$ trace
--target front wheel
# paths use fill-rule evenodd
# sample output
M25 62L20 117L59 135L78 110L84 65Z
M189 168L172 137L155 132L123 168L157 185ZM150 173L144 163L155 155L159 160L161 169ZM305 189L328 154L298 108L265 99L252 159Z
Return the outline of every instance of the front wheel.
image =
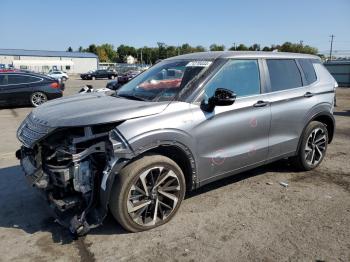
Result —
M307 126L303 135L299 150L298 155L292 159L292 163L300 170L308 171L313 169L317 167L322 161L326 153L328 142L328 132L326 126L322 123L317 121L313 121Z
M32 106L36 107L46 102L47 101L47 97L46 94L45 94L41 92L35 92L33 93L32 93L30 97L30 101L32 105Z
M131 232L138 232L154 228L168 222L176 213L185 195L185 179L182 171L178 165L172 160L166 157L159 155L147 155L133 162L121 170L113 186L110 201L110 209L112 214L122 227Z

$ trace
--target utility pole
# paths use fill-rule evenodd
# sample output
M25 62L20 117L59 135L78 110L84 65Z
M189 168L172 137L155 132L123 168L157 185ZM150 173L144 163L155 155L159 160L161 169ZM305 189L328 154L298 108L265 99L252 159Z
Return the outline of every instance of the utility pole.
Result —
M329 59L331 62L332 58L333 44L333 40L335 36L333 34L329 37L331 37L331 41L330 52L330 57Z
M236 50L236 43L233 43L234 47L235 52Z

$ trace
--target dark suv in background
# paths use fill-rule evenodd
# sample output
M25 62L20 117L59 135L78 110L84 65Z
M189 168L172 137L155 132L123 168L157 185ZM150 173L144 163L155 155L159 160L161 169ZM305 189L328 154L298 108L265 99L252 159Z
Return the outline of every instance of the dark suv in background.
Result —
M86 80L91 80L100 79L104 78L113 79L116 77L117 77L117 73L112 71L106 70L96 70L96 71L85 73L80 75L81 79Z
M18 71L11 72L4 72L0 73L0 106L12 106L27 105L31 104L32 106L36 107L49 100L57 98L62 97L64 88L64 84L59 81L47 76L39 74L34 73L30 73Z

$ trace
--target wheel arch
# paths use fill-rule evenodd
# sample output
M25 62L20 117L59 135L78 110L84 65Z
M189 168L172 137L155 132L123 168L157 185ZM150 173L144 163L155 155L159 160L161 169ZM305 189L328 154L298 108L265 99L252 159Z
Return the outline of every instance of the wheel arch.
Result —
M183 144L179 142L173 141L158 141L157 144L151 144L147 147L143 147L142 150L134 151L133 156L129 159L125 159L121 162L116 164L112 167L106 190L101 190L100 195L100 199L101 203L105 209L108 209L110 199L111 191L113 185L117 179L120 170L138 159L139 159L146 155L153 154L157 154L165 156L171 159L178 164L182 171L185 177L186 187L186 191L190 191L196 188L198 184L197 175L197 171L195 159L190 149Z
M312 118L310 121L317 121L322 123L325 124L326 127L328 132L328 136L329 138L328 143L331 143L333 139L335 131L335 121L333 115L329 113L320 113Z
M136 159L140 158L145 155L156 154L162 155L169 158L179 165L185 177L186 185L186 190L189 191L196 188L197 184L196 166L194 157L191 151L185 146L181 144L176 142L164 141L164 142L148 149L137 155ZM132 162L133 160L129 161Z
M334 136L335 130L335 121L334 116L329 112L325 111L314 114L309 120L308 120L304 126L303 130L299 139L297 150L296 152L299 152L300 147L303 137L305 130L309 124L313 121L318 121L322 123L326 126L328 134L328 143L329 145L332 141Z

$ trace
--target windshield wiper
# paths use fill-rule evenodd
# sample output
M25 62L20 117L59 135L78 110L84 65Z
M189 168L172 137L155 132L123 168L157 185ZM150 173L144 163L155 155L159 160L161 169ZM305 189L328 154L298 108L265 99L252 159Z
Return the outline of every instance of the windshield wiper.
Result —
M118 97L120 97L134 100L143 101L148 101L147 99L137 96L133 94L117 94L117 92L115 96Z

